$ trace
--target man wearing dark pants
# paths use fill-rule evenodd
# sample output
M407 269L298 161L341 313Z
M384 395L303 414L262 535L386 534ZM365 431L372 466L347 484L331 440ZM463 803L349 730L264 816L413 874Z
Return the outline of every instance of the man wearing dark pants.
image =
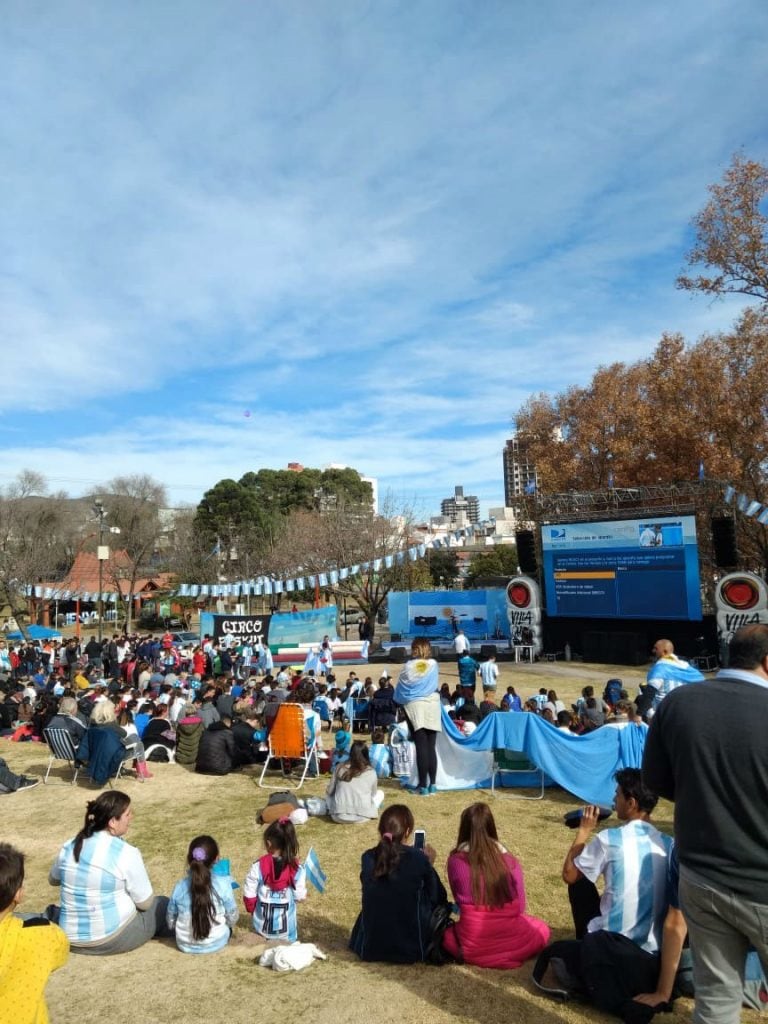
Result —
M557 942L543 952L533 974L538 983L541 970L550 960L557 973L565 969L570 978L560 978L567 987L582 991L600 1009L631 1021L649 1020L654 1010L633 1001L633 996L655 990L659 973L662 930L668 903L668 867L672 840L658 831L649 820L658 798L642 784L639 768L617 772L616 812L624 827L607 829L592 837L598 821L599 807L584 807L579 828L564 861L562 876L568 888L577 942ZM599 895L595 883L602 876L604 880L603 896Z
M768 969L768 757L766 753L765 723L768 712L768 625L756 624L739 629L731 641L729 666L713 679L694 687L680 687L665 697L651 723L643 760L643 773L648 785L675 803L675 834L680 860L680 899L694 955L695 1024L735 1024L740 1018L745 958L751 944L756 949L764 970Z

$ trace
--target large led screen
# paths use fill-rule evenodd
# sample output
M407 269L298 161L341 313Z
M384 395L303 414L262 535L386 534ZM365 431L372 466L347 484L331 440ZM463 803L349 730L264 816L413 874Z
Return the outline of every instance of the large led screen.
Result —
M702 618L698 557L694 516L542 526L541 532L547 612L549 616L642 619L698 620Z

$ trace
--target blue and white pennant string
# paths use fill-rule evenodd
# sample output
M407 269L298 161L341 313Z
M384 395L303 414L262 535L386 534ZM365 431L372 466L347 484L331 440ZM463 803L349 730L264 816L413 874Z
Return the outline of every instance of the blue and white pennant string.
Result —
M390 569L396 564L400 565L409 560L413 562L425 556L428 549L437 549L450 546L452 540L457 542L463 538L474 535L476 530L484 530L494 523L490 520L458 529L443 537L437 537L394 553L358 564L326 570L315 575L301 576L285 579L262 576L232 584L180 584L177 593L182 597L229 596L233 594L259 596L314 589L315 585L324 588L369 571L378 572L383 569Z

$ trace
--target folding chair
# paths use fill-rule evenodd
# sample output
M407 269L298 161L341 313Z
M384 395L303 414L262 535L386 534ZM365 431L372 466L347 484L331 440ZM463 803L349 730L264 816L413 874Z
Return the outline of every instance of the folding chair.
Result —
M152 760L156 763L175 763L175 748L171 748L161 743L155 743L146 748L145 749L145 757L147 761ZM165 760L155 760L150 756L157 751L162 751L167 755Z
M88 762L86 771L94 783L102 786L106 783L112 788L112 778L118 782L125 765L135 759L135 750L124 747L117 732L108 728L92 728L87 729L77 751L79 760Z
M290 785L282 765L282 760L299 761L305 762L299 783L289 788L300 788L306 777L311 758L316 756L316 739L314 738L308 743L304 714L300 705L292 703L283 703L279 707L272 727L268 735L268 754L263 766L259 782L259 787L266 788L283 789ZM263 781L272 759L280 760L281 781L279 785L271 785Z
M525 775L538 774L539 794L534 796L528 796L524 794L510 793L509 795L514 798L530 800L543 800L545 780L544 773L536 764L532 762L524 752L499 749L495 749L494 755L491 784L491 793L495 796L495 783L497 774ZM535 789L536 785L529 787Z
M80 767L77 761L76 750L72 736L66 729L48 728L43 730L43 734L50 751L50 758L43 781L45 785L48 780L50 771L55 761L66 761L73 773L71 784L76 782Z
M351 731L355 731L356 724L360 731L365 731L365 728L369 727L369 716L370 700L366 697L362 698L350 698L351 708L350 723Z

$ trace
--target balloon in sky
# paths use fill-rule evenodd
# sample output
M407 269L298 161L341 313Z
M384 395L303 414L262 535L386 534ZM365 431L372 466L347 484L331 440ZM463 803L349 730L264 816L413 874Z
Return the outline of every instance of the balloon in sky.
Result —
M246 410L244 411L244 415L246 418L250 418L251 416L251 412L250 410Z

